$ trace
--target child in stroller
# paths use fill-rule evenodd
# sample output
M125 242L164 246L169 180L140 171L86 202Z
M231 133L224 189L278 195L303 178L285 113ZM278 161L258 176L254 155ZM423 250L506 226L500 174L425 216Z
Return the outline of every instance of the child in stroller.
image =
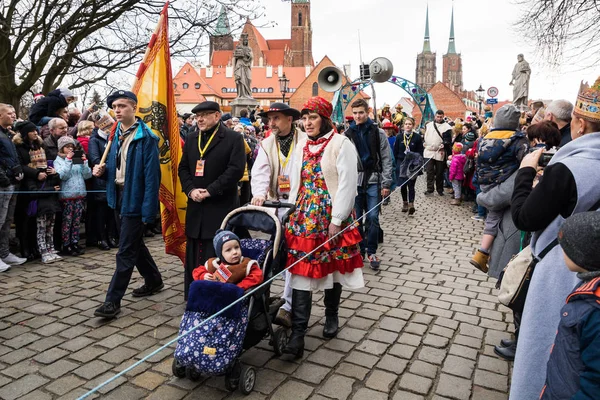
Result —
M287 342L286 329L273 330L272 321L277 310L281 304L270 304L269 293L270 285L263 285L244 300L237 303L217 316L212 316L241 298L244 294L271 277L279 261L282 247L279 220L262 209L250 206L233 210L223 223L222 228L232 231L218 231L213 241L217 256L193 271L194 281L191 286L187 306L180 325L179 335L194 330L178 340L173 363L173 372L176 377L198 380L203 376L225 375L225 387L231 391L239 388L242 393L248 394L252 391L257 374L252 367L241 365L239 358L243 350L251 348L266 337L270 337L276 354L280 355ZM254 229L271 235L269 239L250 238L246 235L240 240L234 232L239 228Z

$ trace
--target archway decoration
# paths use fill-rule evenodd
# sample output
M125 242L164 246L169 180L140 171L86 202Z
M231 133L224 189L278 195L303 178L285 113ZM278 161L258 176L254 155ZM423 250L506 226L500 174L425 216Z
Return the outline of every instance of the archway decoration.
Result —
M421 120L420 127L424 127L426 123L434 119L434 116L437 109L432 96L424 89L415 83L401 77L393 76L387 82L396 85L405 91L419 108L422 116ZM367 81L355 81L346 84L336 91L332 102L334 107L332 118L336 123L342 123L344 120L344 112L348 106L353 100L356 95L361 91L375 82L372 79Z

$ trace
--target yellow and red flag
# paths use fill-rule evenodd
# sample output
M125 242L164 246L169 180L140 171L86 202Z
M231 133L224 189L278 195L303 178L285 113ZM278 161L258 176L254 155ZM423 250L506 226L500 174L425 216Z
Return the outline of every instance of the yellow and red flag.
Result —
M137 114L152 130L160 138L159 145L159 154L161 166L161 181L159 195L161 210L162 231L165 243L165 253L178 256L184 263L186 242L185 229L185 216L187 204L187 199L182 190L178 175L178 167L182 153L182 144L179 131L172 76L168 29L168 1L161 12L157 27L151 38L143 60L138 70L132 91L138 96L138 110Z

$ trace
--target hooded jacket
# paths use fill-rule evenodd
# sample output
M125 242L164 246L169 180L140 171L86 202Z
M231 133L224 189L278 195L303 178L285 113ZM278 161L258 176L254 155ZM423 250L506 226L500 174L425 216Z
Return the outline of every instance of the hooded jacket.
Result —
M68 106L68 102L62 95L59 89L56 89L40 100L31 107L28 120L38 126L43 117L54 117L59 109L64 108Z

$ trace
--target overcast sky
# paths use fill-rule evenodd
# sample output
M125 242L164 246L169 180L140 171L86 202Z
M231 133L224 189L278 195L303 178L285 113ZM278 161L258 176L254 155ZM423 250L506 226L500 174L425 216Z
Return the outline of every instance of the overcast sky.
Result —
M568 72L577 66L565 68L561 71L542 69L530 45L516 34L513 23L518 19L519 7L510 0L454 0L456 50L462 54L463 68L463 78L465 89L476 90L481 83L485 89L494 86L499 88L499 99L512 99L512 88L509 84L518 53L523 53L531 66L530 99L550 99L565 98L574 103L581 79L594 82L600 71ZM381 56L389 58L394 66L394 75L414 81L416 56L422 51L427 0L311 0L311 7L313 34L313 55L316 63L326 54L339 66L351 63L353 77L357 77L359 62L358 30L360 26L363 60L367 62ZM452 6L452 0L429 0L429 9L431 44L432 51L437 52L437 80L442 80L442 55L447 52ZM278 22L276 27L259 29L267 39L290 38L290 2L279 0L262 0L267 16L255 25L272 21ZM378 107L385 102L393 104L400 98L407 95L401 89L387 83L376 85Z

